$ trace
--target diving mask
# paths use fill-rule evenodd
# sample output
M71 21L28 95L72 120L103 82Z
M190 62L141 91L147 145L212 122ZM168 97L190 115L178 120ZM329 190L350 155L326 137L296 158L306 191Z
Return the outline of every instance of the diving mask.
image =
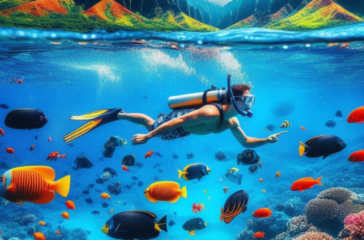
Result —
M233 104L235 108L241 115L245 116L252 117L253 115L252 111L250 110L253 105L254 105L255 101L255 96L251 94L246 94L242 96L235 96L234 99Z

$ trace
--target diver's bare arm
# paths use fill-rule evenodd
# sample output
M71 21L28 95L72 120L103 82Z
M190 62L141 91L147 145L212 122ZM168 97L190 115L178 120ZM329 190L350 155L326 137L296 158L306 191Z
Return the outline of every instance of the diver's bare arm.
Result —
M239 125L234 127L230 128L231 131L234 136L243 147L249 148L253 148L262 146L269 142L268 139L260 139L246 136L246 135Z
M199 109L191 112L182 116L171 120L161 125L152 131L147 134L147 138L149 139L154 137L166 131L170 131L175 129L181 126L192 126L207 122L214 121L219 117L218 112L212 111L208 106L207 108L203 107Z

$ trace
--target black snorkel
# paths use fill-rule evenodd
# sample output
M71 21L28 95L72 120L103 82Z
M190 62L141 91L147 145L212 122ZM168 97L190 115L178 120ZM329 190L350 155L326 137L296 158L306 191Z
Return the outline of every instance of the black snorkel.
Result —
M253 114L249 107L247 109L243 111L239 108L237 103L236 102L232 91L231 84L231 76L232 75L228 74L227 83L227 92L226 99L227 103L231 104L232 103L236 111L244 117L246 117L246 116L250 118L253 117Z

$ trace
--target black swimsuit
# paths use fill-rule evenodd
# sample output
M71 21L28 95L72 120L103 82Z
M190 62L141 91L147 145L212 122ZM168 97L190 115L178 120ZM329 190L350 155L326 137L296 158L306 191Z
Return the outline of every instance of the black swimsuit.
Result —
M176 118L180 117L186 114L195 110L197 110L192 108L193 109L183 109L175 110L171 112L167 115L160 115L154 122L151 128L151 132L152 131L164 123ZM173 130L164 132L158 135L164 140L172 140L190 135L191 133L187 132L181 127L179 127ZM218 127L220 126L224 118L224 113L222 108L220 104L214 103L213 104L216 108L217 107L220 113L220 121Z

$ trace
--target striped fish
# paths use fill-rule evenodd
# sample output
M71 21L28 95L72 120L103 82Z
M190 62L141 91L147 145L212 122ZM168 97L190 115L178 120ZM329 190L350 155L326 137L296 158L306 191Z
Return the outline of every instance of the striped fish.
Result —
M70 176L67 176L55 182L54 183L55 176L55 172L52 168L44 166L30 166L28 167L21 167L12 169L4 173L4 174L0 179L0 184L4 184L4 188L0 188L0 196L14 203L23 204L22 202L28 202L40 204L45 204L50 202L55 198L55 191L62 196L67 198L70 187Z
M285 120L281 125L280 128L287 128L292 125L291 124L289 121Z

